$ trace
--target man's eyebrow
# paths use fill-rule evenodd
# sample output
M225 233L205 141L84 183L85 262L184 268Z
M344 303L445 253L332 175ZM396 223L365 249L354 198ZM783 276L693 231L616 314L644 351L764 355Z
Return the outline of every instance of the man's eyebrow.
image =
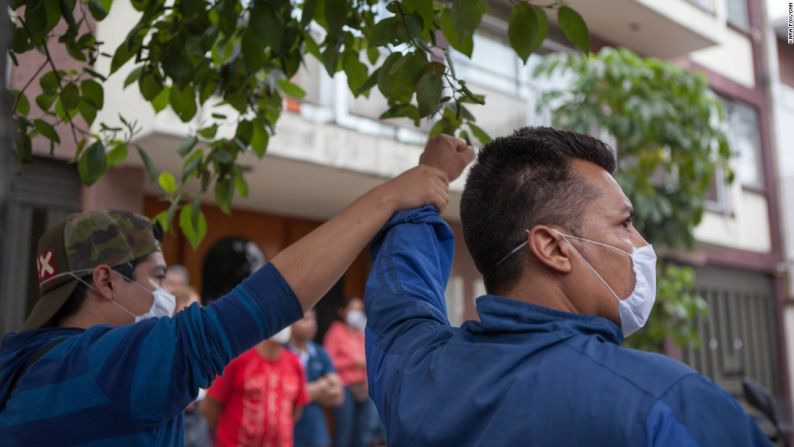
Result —
M635 215L635 210L632 206L628 205L624 205L620 212L622 214L627 214L631 217L634 217Z

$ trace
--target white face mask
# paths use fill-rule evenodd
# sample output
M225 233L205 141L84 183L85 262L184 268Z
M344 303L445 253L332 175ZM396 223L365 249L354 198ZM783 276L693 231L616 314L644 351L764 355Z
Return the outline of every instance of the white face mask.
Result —
M612 246L594 241L570 235L558 233L564 237L592 243L615 251L630 257L635 278L635 288L628 297L624 299L620 298L587 260L582 257L588 267L615 297L618 301L621 327L624 337L628 337L645 325L651 313L656 298L656 255L651 245L647 245L633 250L631 254Z
M367 319L363 312L356 310L352 310L347 313L346 319L346 323L355 328L363 331L366 327Z
M283 345L289 342L291 335L291 326L287 326L287 327L283 329L274 335L270 337L270 340Z
M122 275L126 280L152 294L154 299L151 308L145 313L137 316L113 299L111 302L125 312L133 317L135 323L151 318L172 317L176 306L176 301L174 296L163 289L159 287L152 291L150 291L140 284ZM70 275L96 292L96 289L79 277L73 272L66 272Z

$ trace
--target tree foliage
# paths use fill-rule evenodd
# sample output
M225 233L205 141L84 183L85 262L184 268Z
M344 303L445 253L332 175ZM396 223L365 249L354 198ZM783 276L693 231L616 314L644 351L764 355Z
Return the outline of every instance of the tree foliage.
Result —
M66 123L77 148L73 159L85 184L95 183L108 167L123 163L133 147L153 180L157 179L173 205L156 218L168 229L179 210L179 225L194 246L200 242L207 227L198 201L184 194L184 184L198 181L202 192L213 190L218 207L229 213L234 195L246 195L249 190L237 156L250 151L262 159L281 113L285 97L300 99L306 91L291 81L308 55L320 61L329 75L345 72L350 90L357 97L377 88L389 102L381 118L408 118L418 125L421 119L438 119L430 134L447 133L488 142L489 136L475 125L469 107L484 103L485 98L471 91L464 80L457 77L450 55L451 48L471 57L474 33L489 10L485 0L397 0L385 3L369 0L129 0L140 15L125 33L124 42L115 49L102 48L90 26L105 19L113 6L112 0L11 0L9 6L13 12L13 45L9 54L15 63L28 52L42 51L47 58L38 71L42 93L34 98L26 97L26 85L14 95L13 113L18 125L16 155L23 162L32 156L32 138L40 136L50 141L51 147L62 143L56 125ZM197 115L212 116L176 150L184 160L181 172L158 174L145 149L135 144L136 124L120 118L120 123L94 123L104 104L104 81L125 66L132 66L123 84L136 89L158 114L169 106L183 122L192 122ZM527 1L515 1L510 16L510 42L523 61L540 46L548 32L547 11L557 11L561 29L577 47L587 52L588 28L576 12L558 2L542 7ZM57 67L47 48L57 40L83 68L77 71ZM232 137L217 136L218 126L231 121L237 127ZM111 58L109 74L97 72L94 65L101 56ZM29 116L31 99L38 105L42 116ZM233 117L224 111L233 108Z
M616 179L635 206L635 226L652 244L666 248L690 247L694 241L693 230L700 223L716 169L721 168L732 179L729 163L730 151L727 138L720 125L724 114L720 103L709 89L706 77L657 59L640 57L628 50L605 48L597 54L583 56L560 54L547 56L535 71L535 76L569 75L572 83L565 88L547 91L540 100L541 108L550 109L554 126L585 133L604 132L615 142L619 164ZM670 336L681 346L699 342L694 326L697 317L705 311L706 303L694 293L694 269L678 266L661 260L658 267L657 304L646 328L628 340L629 345L657 351L666 337Z

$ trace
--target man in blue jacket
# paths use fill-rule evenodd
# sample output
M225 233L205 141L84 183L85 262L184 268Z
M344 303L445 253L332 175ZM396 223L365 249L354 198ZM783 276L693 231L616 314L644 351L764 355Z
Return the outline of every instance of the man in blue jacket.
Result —
M600 141L588 136L547 128L525 128L489 144L481 152L468 178L460 206L464 239L489 293L476 301L480 321L466 321L460 329L449 326L443 299L453 252L453 234L432 206L396 213L373 243L374 264L366 288L367 346L370 392L388 429L389 445L402 446L719 446L769 445L767 440L733 397L696 371L668 357L620 347L624 338L645 325L655 298L655 252L632 225L633 207L614 179L615 161L612 151ZM444 159L444 152L424 155Z
M89 211L69 216L46 233L40 240L36 259L41 296L25 324L26 331L5 336L0 354L0 446L183 446L183 408L195 399L199 388L206 388L233 358L297 320L327 292L386 221L397 210L431 203L443 208L447 202L447 176L437 169L421 165L368 192L335 217L282 252L224 297L204 308L194 305L172 317L174 299L163 288L166 265L151 223L142 216L124 212ZM428 145L445 144L447 137L439 137Z

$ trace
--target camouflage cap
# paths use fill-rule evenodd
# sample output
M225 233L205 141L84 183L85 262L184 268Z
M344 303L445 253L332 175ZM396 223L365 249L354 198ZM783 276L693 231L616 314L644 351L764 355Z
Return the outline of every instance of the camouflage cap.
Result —
M105 264L114 267L145 256L155 251L161 250L160 244L155 236L151 222L145 217L134 213L121 211L86 211L68 216L51 228L39 239L36 263L40 292L39 299L25 323L25 329L40 328L54 316L71 294L77 284L77 280L71 275L86 276L98 265Z

